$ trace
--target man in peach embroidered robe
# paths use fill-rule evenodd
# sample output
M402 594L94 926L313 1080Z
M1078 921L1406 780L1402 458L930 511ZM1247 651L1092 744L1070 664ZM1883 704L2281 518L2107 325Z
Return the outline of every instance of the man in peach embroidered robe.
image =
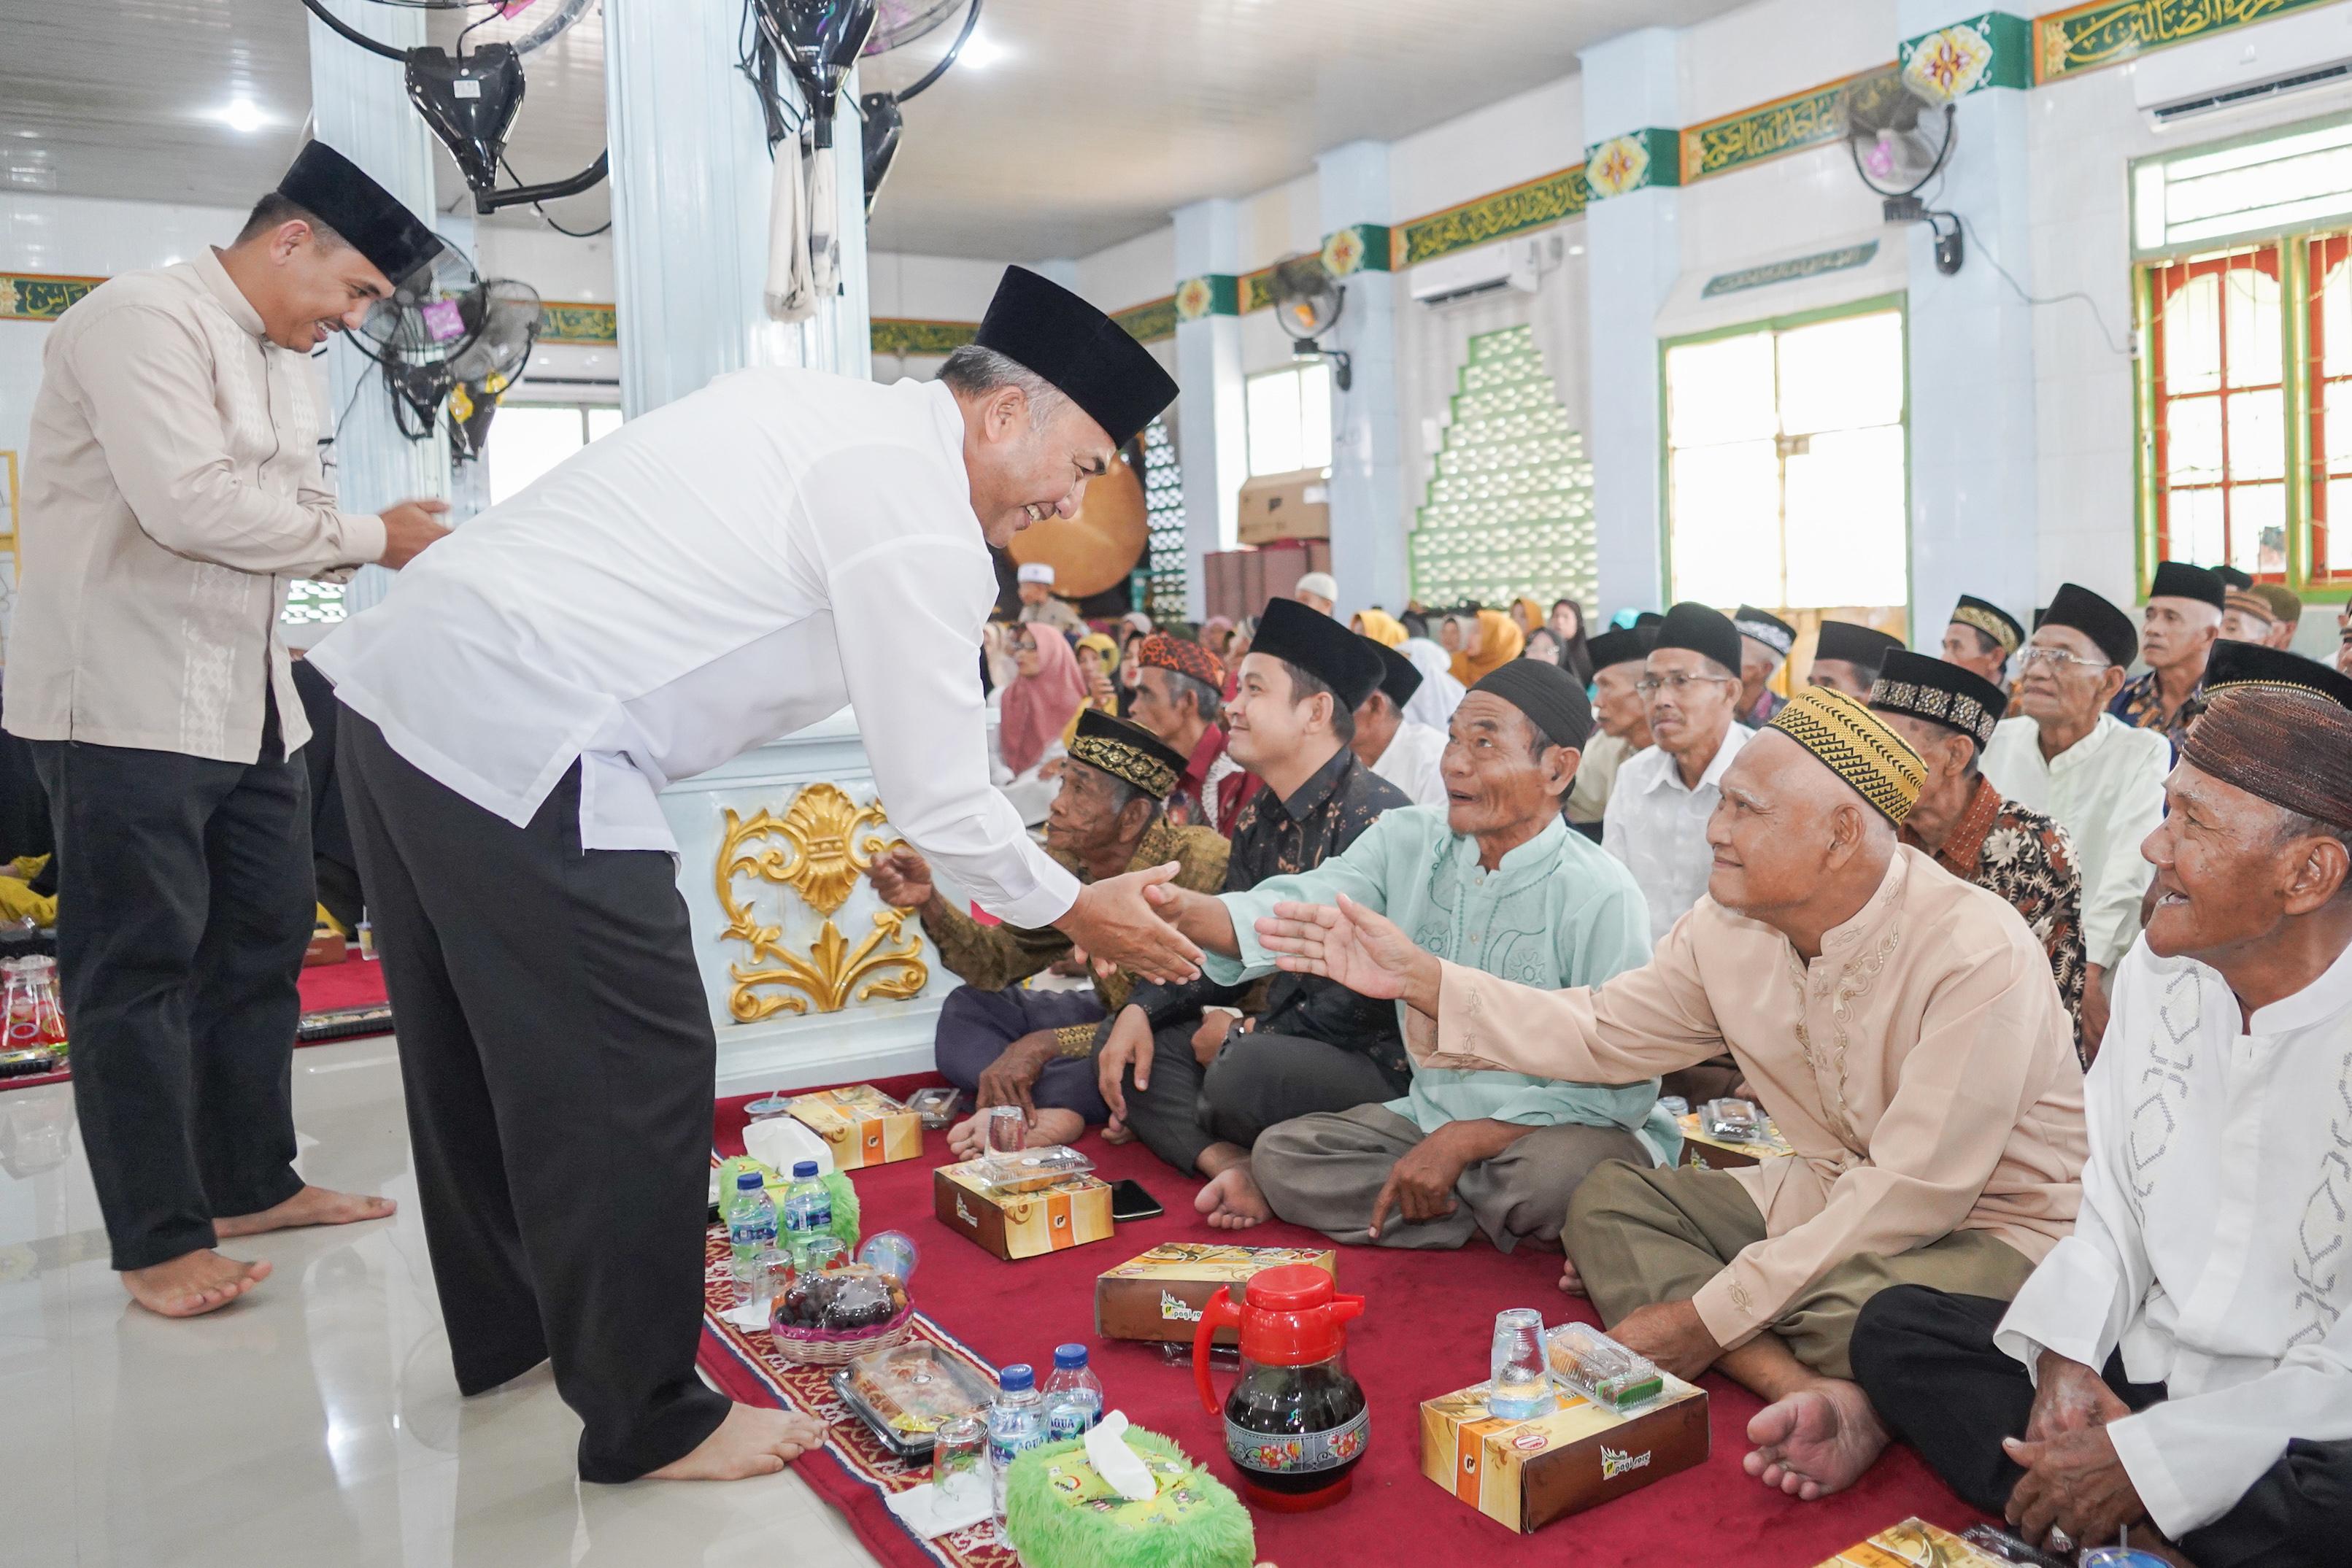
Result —
M1796 1154L1734 1172L1609 1163L1586 1178L1568 1210L1563 1289L1590 1295L1615 1337L1686 1379L1714 1366L1768 1399L1750 1427L1749 1474L1806 1500L1851 1485L1886 1439L1851 1372L1847 1343L1864 1301L1891 1284L1939 1281L1938 1290L2009 1300L2074 1220L2085 1152L2082 1070L2045 954L2011 908L1895 839L1924 774L1915 752L1843 693L1804 692L1736 759L1707 831L1715 859L1708 894L1662 940L1650 964L1592 988L1542 991L1437 960L1369 911L1285 904L1258 926L1265 946L1365 995L1401 996L1411 1007L1408 1046L1419 1064L1618 1083L1659 1075L1728 1051Z

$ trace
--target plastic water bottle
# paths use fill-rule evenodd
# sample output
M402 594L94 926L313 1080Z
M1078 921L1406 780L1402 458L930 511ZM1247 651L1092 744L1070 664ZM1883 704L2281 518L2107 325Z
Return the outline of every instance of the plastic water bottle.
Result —
M1055 1348L1055 1369L1043 1391L1048 1439L1056 1441L1081 1437L1103 1418L1106 1395L1097 1377L1089 1367L1087 1352L1084 1344L1069 1343Z
M988 1443L994 1514L1001 1519L1004 1513L1007 1473L1017 1454L1045 1442L1041 1393L1035 1388L1033 1367L1024 1364L1004 1366L1000 1373L1000 1389L987 1414Z
M765 1191L762 1176L757 1170L740 1172L721 1212L729 1231L732 1269L739 1303L751 1298L761 1253L774 1249L777 1241L776 1208Z
M818 1175L816 1162L803 1159L793 1166L792 1181L785 1193L782 1219L790 1248L796 1251L810 1238L831 1233L833 1222L831 1194Z

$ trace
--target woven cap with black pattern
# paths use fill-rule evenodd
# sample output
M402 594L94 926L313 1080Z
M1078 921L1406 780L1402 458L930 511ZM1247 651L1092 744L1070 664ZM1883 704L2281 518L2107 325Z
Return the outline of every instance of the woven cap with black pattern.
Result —
M1917 754L1858 700L1834 688L1813 686L1802 690L1786 705L1769 725L1798 743L1895 825L1903 822L1915 806L1926 780L1925 766Z

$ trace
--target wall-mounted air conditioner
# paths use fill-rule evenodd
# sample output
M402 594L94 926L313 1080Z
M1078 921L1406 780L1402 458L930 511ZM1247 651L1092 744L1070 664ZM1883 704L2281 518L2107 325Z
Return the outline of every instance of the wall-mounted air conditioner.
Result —
M2228 32L2212 39L2172 47L2143 56L2133 67L2135 103L2158 127L2332 84L2352 82L2352 5L2337 5Z
M1414 267L1409 275L1412 298L1421 305L1435 307L1507 288L1533 293L1538 288L1542 276L1559 266L1565 253L1565 238L1556 230L1549 233L1513 239L1443 257Z

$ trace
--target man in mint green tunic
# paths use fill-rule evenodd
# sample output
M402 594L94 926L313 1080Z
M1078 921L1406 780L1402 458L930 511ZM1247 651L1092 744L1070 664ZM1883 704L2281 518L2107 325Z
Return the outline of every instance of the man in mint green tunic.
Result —
M1275 970L1255 928L1280 902L1332 903L1342 895L1385 914L1440 956L1522 983L1552 988L1594 984L1648 961L1648 913L1637 884L1621 863L1564 824L1560 811L1592 720L1582 688L1565 671L1533 661L1514 661L1475 685L1454 715L1443 768L1447 804L1388 810L1344 852L1307 873L1271 878L1243 894L1180 895L1168 905L1173 920L1203 949L1205 972L1228 984ZM1478 1229L1503 1251L1525 1243L1557 1250L1570 1196L1589 1170L1609 1159L1669 1164L1679 1154L1679 1131L1656 1103L1657 1081L1615 1086L1415 1067L1404 1098L1281 1123L1259 1136L1249 1161L1215 1177L1197 1201L1213 1227L1240 1229L1276 1215L1348 1242L1427 1249L1460 1247Z

